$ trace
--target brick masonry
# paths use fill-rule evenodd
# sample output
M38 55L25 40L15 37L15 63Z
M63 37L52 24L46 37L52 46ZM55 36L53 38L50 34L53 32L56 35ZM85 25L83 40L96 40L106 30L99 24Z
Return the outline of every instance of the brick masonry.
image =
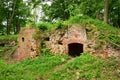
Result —
M86 39L87 41L86 31L82 26L78 24L75 24L73 25L67 29L65 30L55 30L55 32L51 34L50 34L49 38L50 36L50 40L45 42L47 43L46 44L47 48L49 48L52 53L57 54L70 54L67 52L69 52L68 48L69 46L67 45L74 43L82 44L83 46L83 51L87 50L86 49Z
M31 58L32 58L36 57L37 53L37 50L39 50L39 44L33 37L36 31L36 29L31 27L27 28L26 28L21 31L18 38L18 47L14 54L14 56L13 56L15 60L22 60L28 57Z

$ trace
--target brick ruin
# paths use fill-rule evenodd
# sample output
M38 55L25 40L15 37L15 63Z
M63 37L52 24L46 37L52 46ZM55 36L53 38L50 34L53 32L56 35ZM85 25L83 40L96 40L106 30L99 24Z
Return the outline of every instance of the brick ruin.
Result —
M55 54L67 54L74 57L77 56L81 55L80 54L86 50L86 40L87 42L86 30L82 27L80 26L82 25L75 24L70 27L66 29L62 30L56 30L52 33L50 33L48 38L50 39L45 41L46 45L46 46L50 51L51 52Z
M66 29L59 29L54 31L50 31L52 32L47 36L46 35L44 41L46 45L46 48L50 50L50 52L51 52L57 55L58 54L67 54L73 57L78 56L83 52L86 50L86 39L87 41L86 33L85 29L81 27L82 26L75 24L77 25L72 25L72 26ZM36 29L31 27L27 28L26 28L21 31L18 38L18 47L15 51L13 57L16 61L22 60L26 58L33 58L37 56L40 51L41 47L40 49L40 41L36 41L33 37L36 31Z
M32 37L36 34L37 30L38 29L32 28L26 28L21 31L18 38L18 47L15 51L13 57L13 59L17 60L19 60L17 61L22 60L29 57L29 58L33 58L37 56L39 53L40 55L40 51L42 48L40 44L41 41L45 43L44 49L45 48L49 49L49 51L56 55L62 54L66 54L71 56L74 57L78 56L85 51L90 51L91 54L99 55L100 53L100 56L104 56L108 55L106 56L112 55L110 54L115 52L112 52L106 48L104 49L99 49L95 50L94 48L96 45L97 40L94 39L95 35L97 34L95 33L93 33L92 36L94 36L92 39L87 39L87 37L89 33L90 32L86 32L85 28L78 24L74 24L68 27L69 28L61 29L56 29L47 33L48 34L43 36L45 37L41 38L40 37L36 38L39 40L34 40L36 39ZM39 33L36 35L40 35L44 33ZM99 35L98 33L97 35ZM103 44L102 46L104 46ZM41 39L38 39L39 38ZM104 54L101 54L102 53Z
M31 27L27 28L26 28L21 31L18 38L18 47L16 51L14 53L13 58L16 60L22 60L28 57L31 58L36 57L37 56L39 52L40 44L39 45L40 42L35 40L33 37L36 31L36 29Z

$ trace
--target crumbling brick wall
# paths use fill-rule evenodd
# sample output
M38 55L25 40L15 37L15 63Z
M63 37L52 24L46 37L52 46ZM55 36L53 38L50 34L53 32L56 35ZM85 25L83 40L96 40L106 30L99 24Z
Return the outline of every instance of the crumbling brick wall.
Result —
M37 50L39 50L40 43L39 45L40 42L36 41L33 37L36 31L36 29L31 27L27 28L26 28L21 31L18 38L18 47L14 54L14 59L19 60L21 60L30 57L28 58L33 58L37 56L38 55Z
M87 41L86 32L85 30L81 25L75 24L70 27L64 30L56 30L51 34L49 36L49 41L46 41L46 46L52 53L57 54L67 54L65 53L69 54L69 46L68 45L72 43L78 43L78 45L81 44L83 45L83 51L87 50L86 49L86 39Z

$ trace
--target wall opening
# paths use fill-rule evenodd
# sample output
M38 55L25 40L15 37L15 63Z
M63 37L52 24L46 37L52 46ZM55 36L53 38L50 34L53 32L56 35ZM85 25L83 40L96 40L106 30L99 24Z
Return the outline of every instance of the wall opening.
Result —
M80 55L83 51L83 44L77 43L70 43L72 44L68 44L68 54L73 57L80 56Z
M0 43L0 46L4 47L5 45L5 43Z
M22 42L24 42L24 37L22 37Z
M60 41L62 40L58 41L58 44L63 45L62 41Z
M46 41L50 41L50 38L49 37L45 37L44 40Z

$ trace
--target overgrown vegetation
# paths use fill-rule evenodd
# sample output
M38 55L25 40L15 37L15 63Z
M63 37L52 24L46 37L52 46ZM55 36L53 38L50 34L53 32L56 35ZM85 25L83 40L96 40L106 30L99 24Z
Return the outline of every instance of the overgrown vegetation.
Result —
M0 47L0 59L7 60L11 58L12 58L14 52L18 46L17 45L13 47L11 46Z
M112 58L112 57L106 60L101 59L97 57L94 57L87 53L85 53L80 56L75 58L72 62L67 64L62 68L60 70L53 73L48 76L48 79L51 80L102 80L100 79L109 80L116 80L120 79L120 73L118 71L118 65L114 58Z
M68 21L69 24L75 24L75 23L80 24L84 27L85 27L87 31L88 29L88 34L87 34L90 39L91 36L94 40L94 37L96 39L98 40L96 40L98 44L102 45L103 44L111 44L111 46L115 47L113 48L120 47L120 40L119 42L120 38L120 29L118 28L116 28L105 23L99 20L96 20L91 18L87 16L82 16L78 15L78 16L71 17Z
M73 24L79 24L86 29L88 39L94 39L97 43L95 47L95 49L96 49L100 47L104 44L105 45L109 45L115 48L119 48L120 46L120 40L119 42L120 38L120 29L109 25L105 23L102 21L96 19L96 20L91 18L87 16L77 15L78 16L71 17L69 20L65 21L61 21L61 20L53 24L47 23L38 24L37 27L38 25L39 29L43 29L41 30L45 29L44 32L45 30L51 32L49 31L53 32L52 29L63 29L63 30L68 28Z
M13 52L14 52L17 47L17 41L18 35L7 35L5 36L0 36L0 58L5 59L11 58L10 57ZM14 46L11 45L12 41L13 41Z
M48 72L52 69L56 67L58 65L64 64L69 58L70 60L70 57L66 55L62 55L58 56L53 55L48 52L47 53L46 55L46 50L44 54L43 52L38 58L34 59L27 59L24 61L12 64L8 64L2 60L0 60L0 80L29 80L27 79L31 80L35 80L41 78L42 78L43 74L47 73ZM64 58L64 61L61 60Z
M19 35L2 35L4 36L0 36L0 42L3 41L13 40L17 40L18 36Z
M83 79L90 80L96 79L101 80L101 79L108 80L116 80L120 79L120 72L118 70L118 64L115 60L114 58L110 58L106 60L104 60L100 58L91 56L89 53L85 53L80 56L76 57L72 62L66 64L67 60L71 59L70 58L70 57L66 55L62 55L56 56L51 54L47 51L45 50L38 58L34 59L27 59L21 62L11 64L7 64L5 61L1 60L0 61L0 80L29 80L43 79L56 80L79 80ZM52 71L56 66L63 65L61 64L65 64L62 68L61 66L58 71ZM44 75L50 72L52 74L46 75Z
M37 57L38 58L32 59L27 59L21 62L13 63L14 64L9 64L1 58L0 61L0 80L33 80L40 79L59 80L83 80L81 79L90 80L95 80L93 79L102 80L100 79L109 80L118 80L120 79L120 75L119 68L120 66L117 61L113 58L112 57L104 60L98 57L94 57L92 56L88 53L84 53L80 56L76 57L72 62L67 63L67 61L71 59L71 57L66 55L62 55L56 56L50 53L49 50L45 49L42 49L41 52L42 54ZM92 39L96 40L97 43L95 47L96 49L100 47L102 45L110 45L115 48L118 47L119 47L120 43L119 41L120 39L120 35L119 28L115 28L101 21L92 19L87 16L74 16L76 17L72 17L67 21L60 21L53 24L47 23L38 24L37 27L44 33L50 32L50 31L58 29L62 30L66 29L72 25L73 24L79 24L84 28L86 29L88 39ZM15 49L16 48L4 46L6 47L0 47L0 57L1 57L6 54L4 52L11 50L11 51ZM2 36L0 37L0 41L4 41L17 39L17 35L12 35L14 36ZM41 38L41 37L43 34L36 33L38 34L34 35L34 38ZM60 68L60 69L56 71L51 71L55 68L61 65L65 65L61 67ZM41 43L44 47L44 42L43 44ZM49 75L47 74L50 73Z
M69 56L65 55L62 55L56 56L50 53L48 49L41 49L41 53L37 58L33 59L27 59L23 61L10 64L8 64L6 60L7 60L14 54L12 54L18 46L16 45L10 46L9 44L13 41L17 41L17 39L18 35L9 35L12 34L18 34L23 25L24 26L28 24L33 27L33 25L37 27L38 31L33 36L33 37L36 41L40 43L42 48L45 48L44 38L49 38L49 34L51 34L58 30L62 31L65 30L70 27L74 24L78 24L85 28L87 33L87 39L91 41L91 42L95 42L94 49L95 50L100 49L103 45L107 47L109 46L115 49L120 49L120 6L120 0L1 0L0 3L0 16L0 70L0 80L120 80L120 63L116 61L115 57L111 57L107 59L102 59L98 57L91 56L90 54L86 52L79 56L73 59ZM35 24L40 21L40 24ZM93 18L91 18L87 16L91 16ZM57 66L60 69L56 69ZM104 22L102 22L103 20L104 18ZM40 42L37 40L41 40ZM68 61L71 60L71 62ZM100 20L95 20L98 19Z

